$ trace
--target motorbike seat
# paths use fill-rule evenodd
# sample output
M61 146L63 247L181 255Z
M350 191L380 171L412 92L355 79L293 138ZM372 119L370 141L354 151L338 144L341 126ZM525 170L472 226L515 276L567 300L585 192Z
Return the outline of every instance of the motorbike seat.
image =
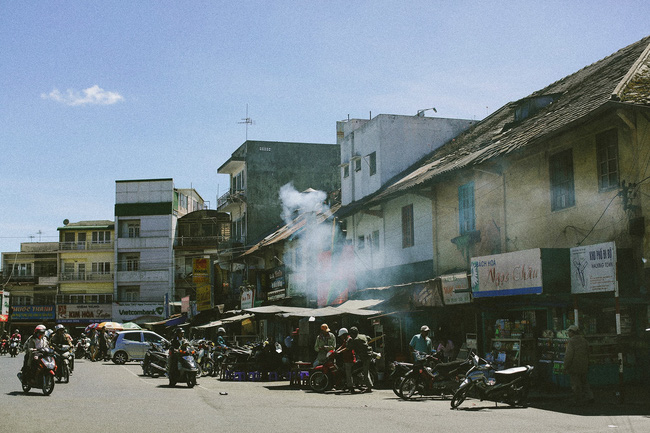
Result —
M445 374L455 370L462 366L464 364L466 364L466 361L450 361L452 362L443 363L439 363L435 366L434 371L436 371L440 373L441 374Z
M503 370L495 371L494 374L496 381L496 383L500 383L509 382L527 374L530 367L522 366L520 367L515 367Z

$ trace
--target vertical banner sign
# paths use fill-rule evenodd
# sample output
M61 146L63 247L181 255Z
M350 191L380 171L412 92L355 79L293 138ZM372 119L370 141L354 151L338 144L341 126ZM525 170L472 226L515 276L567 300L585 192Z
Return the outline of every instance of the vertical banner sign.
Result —
M444 275L440 277L443 295L444 305L464 304L470 302L470 295L469 282L466 273L459 273L461 274Z
M594 245L571 248L570 252L571 258L571 293L575 294L605 292L613 292L616 288L616 248L614 242L608 242Z
M542 293L542 276L541 249L530 249L509 253L473 258L471 260L471 282L472 296L476 298L528 294L537 294Z
M0 322L8 322L9 316L9 299L10 293L5 291L1 291L0 294L1 309L0 314Z
M197 311L203 311L211 308L211 292L209 258L195 258L193 261L193 282L196 288L196 295Z

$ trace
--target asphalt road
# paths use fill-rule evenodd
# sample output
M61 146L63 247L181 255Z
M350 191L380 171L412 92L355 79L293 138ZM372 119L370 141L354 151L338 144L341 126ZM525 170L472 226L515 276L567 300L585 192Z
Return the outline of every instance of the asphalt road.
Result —
M469 400L460 407L464 410L450 410L449 400L431 399L416 401L402 401L388 389L381 389L369 394L319 394L290 387L287 382L232 382L203 377L193 390L181 385L170 389L165 378L154 379L142 376L139 364L130 362L122 366L100 362L79 361L69 384L56 384L51 396L46 397L38 390L23 393L16 375L22 364L22 353L17 359L0 355L0 425L3 431L15 433L26 432L71 433L95 431L102 432L267 432L429 432L437 430L448 432L646 432L650 431L650 418L643 410L621 415L604 407L592 409L588 414L563 410L564 404L558 401L527 408L510 408L505 405Z

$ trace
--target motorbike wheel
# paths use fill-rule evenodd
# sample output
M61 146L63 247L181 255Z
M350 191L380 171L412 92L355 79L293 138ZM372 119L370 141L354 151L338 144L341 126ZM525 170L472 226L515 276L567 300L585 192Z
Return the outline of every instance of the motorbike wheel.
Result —
M460 387L454 394L451 401L451 408L455 409L459 406L464 402L473 386L474 385L469 385L464 387Z
M50 395L53 391L55 383L54 380L53 376L49 374L45 374L42 379L42 390L43 394L47 396Z
M187 373L186 383L189 388L193 388L197 383L197 374L199 373Z
M317 371L310 375L309 380L309 384L311 389L316 392L322 393L329 389L330 385L330 381L329 376L321 371Z
M213 368L211 374L212 377L219 377L221 373L221 364L217 362L213 362Z
M205 376L211 376L213 375L214 365L213 361L209 359L205 359L207 360L204 360L201 367L202 367L204 377Z
M413 399L418 392L419 388L419 381L417 377L411 376L407 376L403 378L403 379L400 385L399 394L398 394L401 398L405 400L409 400Z
M392 389L395 395L401 398L400 386L403 379L403 377L399 376L401 377L395 377L392 382Z
M511 406L520 406L524 407L527 406L527 400L529 392L529 388L527 385L523 385L523 386L516 390L515 393L514 398L505 402Z
M21 380L22 389L24 393L28 393L31 389L31 387L28 383L23 380Z

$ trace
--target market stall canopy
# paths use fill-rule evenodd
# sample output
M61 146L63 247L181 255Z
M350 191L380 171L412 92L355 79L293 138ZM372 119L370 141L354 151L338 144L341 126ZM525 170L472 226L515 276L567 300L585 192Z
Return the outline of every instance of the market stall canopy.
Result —
M174 315L167 319L161 321L144 323L147 326L155 326L164 325L168 327L175 326L185 323L188 317L178 314Z
M219 326L223 324L222 320L216 320L218 321L214 321L201 325L195 327L195 328L200 329L205 329Z
M238 322L240 322L244 320L253 318L255 316L252 314L240 314L242 315L230 316L232 317L222 318L221 320L223 324L233 323Z
M382 300L349 300L338 306L330 306L319 308L305 308L291 312L287 312L280 314L284 317L327 317L345 314L360 316L370 316L379 314L383 312L382 310L371 310L366 307L372 307L382 302Z
M293 313L300 312L306 310L312 310L311 308L301 307L297 307L274 305L267 306L263 306L245 309L244 311L255 314L272 314Z

